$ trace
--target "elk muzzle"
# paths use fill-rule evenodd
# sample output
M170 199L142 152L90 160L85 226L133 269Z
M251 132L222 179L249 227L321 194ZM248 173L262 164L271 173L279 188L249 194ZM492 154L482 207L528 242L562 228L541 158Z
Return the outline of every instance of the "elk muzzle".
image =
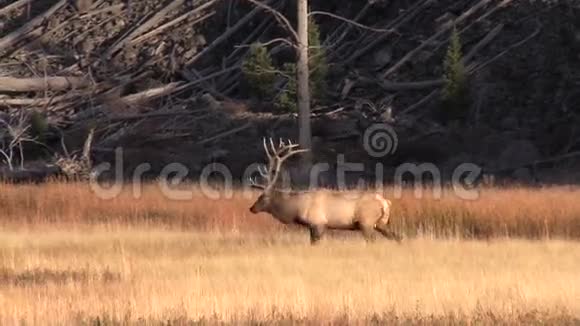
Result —
M255 214L265 211L268 205L269 200L267 195L266 194L262 194L250 208L250 212L254 213Z

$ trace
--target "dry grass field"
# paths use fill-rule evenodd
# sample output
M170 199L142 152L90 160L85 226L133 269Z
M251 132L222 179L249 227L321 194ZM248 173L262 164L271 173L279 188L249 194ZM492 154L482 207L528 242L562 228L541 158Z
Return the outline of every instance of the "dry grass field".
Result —
M575 188L512 189L484 189L477 201L464 201L449 195L439 200L427 196L417 200L411 191L404 192L402 198L393 198L386 188L385 195L394 202L393 227L407 238L400 244L381 239L367 244L359 233L330 233L319 246L310 247L306 230L280 226L265 215L251 215L248 210L254 195L246 198L238 191L231 200L210 200L196 190L193 199L185 201L168 200L155 185L145 186L141 198L133 198L130 190L111 200L98 199L86 185L56 183L39 186L0 185L0 325L53 325L73 324L92 325L177 325L226 323L245 324L453 324L580 324L580 201L580 190Z
M120 194L111 199L102 199L87 185L81 184L51 183L53 184L16 186L0 184L0 226L16 228L82 228L93 225L108 226L138 226L170 228L175 230L251 232L287 232L284 228L264 214L254 216L248 210L258 193L250 191L233 191L232 198L210 199L194 185L181 187L193 198L176 200L163 193L159 185L154 183L144 185L136 191L128 184ZM436 199L431 191L424 190L421 198L416 197L412 189L404 190L400 197L394 197L392 188L385 188L382 194L393 202L391 221L393 229L410 237L421 236L445 238L487 239L493 237L515 237L533 239L549 238L580 239L580 187L551 187L547 188L482 188L478 200L464 200L458 197L449 189L444 189L442 198Z

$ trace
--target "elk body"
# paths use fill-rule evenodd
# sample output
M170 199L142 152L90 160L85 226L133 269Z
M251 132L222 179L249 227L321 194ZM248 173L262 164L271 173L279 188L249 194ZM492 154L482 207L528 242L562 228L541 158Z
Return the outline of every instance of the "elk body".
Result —
M268 213L283 224L295 224L307 227L310 231L310 239L312 244L318 243L326 230L360 230L367 240L374 239L373 235L376 230L385 237L399 242L402 238L388 228L391 202L380 195L370 193L350 194L326 190L319 190L308 192L287 192L274 189L282 163L291 156L304 151L295 149L298 145L291 144L285 145L282 141L277 149L270 140L270 151L264 140L264 146L269 162L267 171L262 171L262 175L267 179L267 185L259 185L252 181L252 185L263 190L256 202L251 206L250 211L255 214L262 212Z

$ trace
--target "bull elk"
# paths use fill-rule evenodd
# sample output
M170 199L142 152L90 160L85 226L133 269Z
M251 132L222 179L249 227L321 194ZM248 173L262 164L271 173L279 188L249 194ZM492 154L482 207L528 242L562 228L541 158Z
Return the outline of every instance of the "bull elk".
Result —
M388 229L388 225L391 202L377 193L373 194L366 193L351 197L339 192L335 192L324 189L302 192L278 190L274 188L279 176L282 163L291 156L307 150L296 148L300 145L280 141L277 149L271 138L268 145L265 138L263 144L268 160L268 167L260 169L260 174L267 180L265 185L256 183L252 178L250 182L251 186L262 190L262 193L249 210L254 214L262 212L268 213L283 224L293 224L307 227L310 231L310 241L313 245L319 242L326 230L346 230L361 231L365 239L369 241L374 239L374 231L377 231L385 237L400 242L402 237Z

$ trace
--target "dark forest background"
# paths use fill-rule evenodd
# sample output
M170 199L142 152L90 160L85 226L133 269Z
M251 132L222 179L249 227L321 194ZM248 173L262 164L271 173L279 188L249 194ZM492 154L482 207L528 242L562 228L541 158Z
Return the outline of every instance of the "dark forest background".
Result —
M115 148L123 147L123 167L129 177L137 165L147 162L153 166L147 175L155 178L168 163L179 162L187 166L194 179L208 163L223 162L239 179L248 165L266 160L261 143L263 137L297 139L297 115L292 105L291 65L295 60L294 49L278 39L289 39L289 33L273 14L246 0L216 1L116 1L8 1L0 1L0 145L3 153L2 177L13 180L29 180L48 176L79 160L87 136L95 130L88 155L92 165L115 160ZM389 181L395 168L403 163L434 163L446 178L460 163L469 162L481 166L486 176L495 176L496 182L514 182L530 184L577 183L580 179L580 4L576 1L445 0L341 1L311 1L310 11L332 13L312 15L316 47L310 51L322 58L312 105L313 151L315 162L329 162L335 169L337 154L344 154L347 162L363 162L370 168L362 176L372 177L374 162L386 165L385 180ZM395 130L398 142L395 153L378 158L368 155L363 145L365 130L377 123L386 123ZM266 82L271 94L260 93L244 68L256 41L264 44L266 58L277 72ZM294 25L294 1L260 1L281 12ZM446 79L456 63L465 73L455 86ZM451 86L463 89L461 97L451 101L445 96ZM450 63L454 40L460 45L460 56ZM333 184L332 175L323 182ZM347 22L332 15L357 22Z

